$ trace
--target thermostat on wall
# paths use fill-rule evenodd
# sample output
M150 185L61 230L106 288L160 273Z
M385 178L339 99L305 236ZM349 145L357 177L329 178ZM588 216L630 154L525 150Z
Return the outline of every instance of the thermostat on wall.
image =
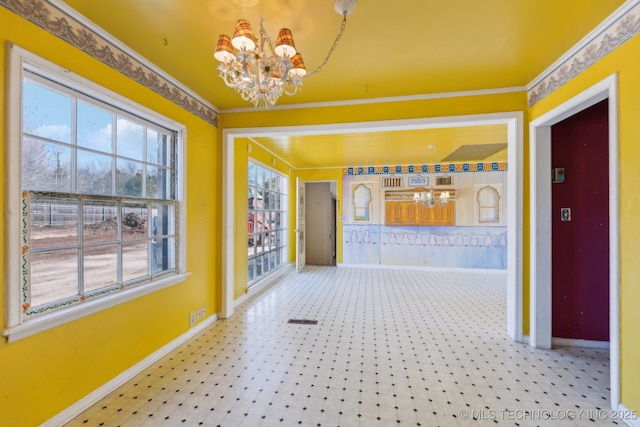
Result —
M563 168L553 168L552 171L552 182L555 183L563 183L565 180L565 169Z

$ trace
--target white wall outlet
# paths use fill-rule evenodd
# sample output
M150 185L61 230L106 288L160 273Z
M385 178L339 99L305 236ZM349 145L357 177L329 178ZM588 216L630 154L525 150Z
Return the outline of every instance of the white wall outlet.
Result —
M195 325L196 321L196 312L191 312L189 316L189 326L191 327Z
M202 312L202 318L205 318L206 316L206 306L204 306L201 308Z

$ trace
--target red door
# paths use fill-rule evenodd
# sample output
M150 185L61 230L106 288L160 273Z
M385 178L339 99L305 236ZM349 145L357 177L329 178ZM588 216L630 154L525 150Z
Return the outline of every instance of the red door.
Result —
M608 104L605 100L557 124L552 127L552 168L564 168L564 182L552 184L552 337L601 341L609 341L609 213L608 150Z

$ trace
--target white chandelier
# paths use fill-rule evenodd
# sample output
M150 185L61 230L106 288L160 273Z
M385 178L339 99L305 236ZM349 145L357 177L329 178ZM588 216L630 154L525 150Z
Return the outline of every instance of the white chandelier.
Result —
M225 35L219 35L214 57L221 62L218 67L219 75L229 87L234 88L244 100L251 102L256 107L266 108L275 104L282 94L293 95L302 88L302 79L318 73L324 66L337 46L346 25L346 17L356 6L355 0L335 0L335 10L343 16L342 27L329 52L319 67L308 74L301 54L296 50L291 30L283 27L279 32L275 48L272 46L270 38L266 33L260 19L260 39L258 44L248 21L243 19L237 21L232 39Z
M449 201L453 199L452 195L449 191L445 190L439 191L438 195L434 190L432 184L429 189L418 189L423 191L417 191L414 193L413 200L417 205L421 203L426 207L433 208L437 200L441 207L446 207ZM431 145L427 147L431 154L427 157L433 159L433 151L435 150L436 146Z

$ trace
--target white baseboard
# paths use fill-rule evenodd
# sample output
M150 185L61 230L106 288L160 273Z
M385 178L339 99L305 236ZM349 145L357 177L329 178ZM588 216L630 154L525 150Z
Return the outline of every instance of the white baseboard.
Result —
M587 348L606 349L610 349L610 341L599 341L578 339L560 338L556 337L552 337L552 345L560 346L583 347Z
M269 286L275 282L275 280L287 273L294 268L294 263L290 263L283 266L251 286L244 295L234 300L234 309L246 301L249 297L254 295L262 291Z
M621 419L628 425L632 427L640 427L640 415L639 411L635 410L630 410L621 403L618 407L618 415L617 419Z
M483 269L451 267L414 266L396 265L366 264L352 264L338 263L336 267L343 268L357 268L374 269L409 270L441 272L454 272L477 273L500 273L507 274L507 269Z
M219 317L214 314L187 331L117 376L97 389L90 393L55 416L42 424L41 427L55 427L63 425L67 423L90 407L140 373L205 329L213 324Z

